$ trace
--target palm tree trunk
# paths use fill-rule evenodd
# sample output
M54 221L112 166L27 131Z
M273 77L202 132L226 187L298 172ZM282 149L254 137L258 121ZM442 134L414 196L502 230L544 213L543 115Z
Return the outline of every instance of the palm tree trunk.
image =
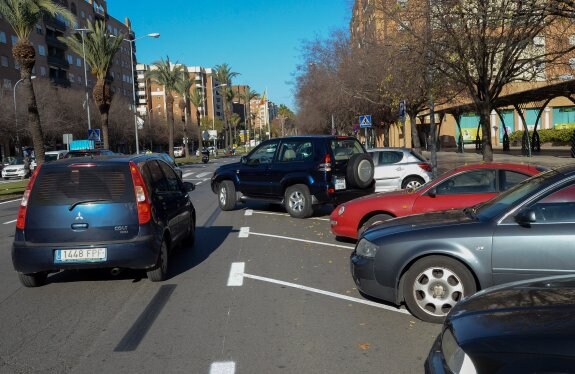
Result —
M110 103L111 99L108 85L107 85L105 80L98 79L94 87L93 92L93 98L98 108L100 115L101 121L101 125L103 144L104 149L109 149L109 130L108 123L109 125L108 116L110 107Z
M198 150L201 152L203 148L202 136L201 129L200 117L200 113L197 109L196 111L196 115L197 121L198 127L197 125L198 143Z
M169 153L170 157L174 158L174 120L173 107L174 99L172 95L168 94L166 97L166 103L168 128L169 146Z
M25 95L27 105L28 121L29 130L31 134L37 166L44 162L44 138L34 90L31 79L33 69L35 62L35 48L26 40L19 40L13 48L13 56L20 66L20 75L22 79L22 89Z

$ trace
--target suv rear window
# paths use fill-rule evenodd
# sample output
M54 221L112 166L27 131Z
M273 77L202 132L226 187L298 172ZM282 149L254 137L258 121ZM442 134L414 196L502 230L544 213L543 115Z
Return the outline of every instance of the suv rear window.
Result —
M94 200L100 200L113 201L114 203L133 202L135 199L133 185L127 164L106 166L99 165L88 167L76 167L72 166L53 168L42 168L37 178L30 198L31 204L43 205L72 204L79 201Z
M345 138L347 139L335 139L331 141L331 147L334 154L335 160L348 160L355 154L361 154L365 152L360 143L356 139Z

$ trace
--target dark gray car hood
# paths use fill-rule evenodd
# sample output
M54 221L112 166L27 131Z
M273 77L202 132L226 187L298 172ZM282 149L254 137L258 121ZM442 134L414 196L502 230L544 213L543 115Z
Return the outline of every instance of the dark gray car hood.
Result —
M380 236L388 235L405 231L409 231L463 224L477 222L477 219L470 214L465 213L465 209L455 209L443 211L435 212L406 216L393 219L374 225L364 233L364 236L371 241Z

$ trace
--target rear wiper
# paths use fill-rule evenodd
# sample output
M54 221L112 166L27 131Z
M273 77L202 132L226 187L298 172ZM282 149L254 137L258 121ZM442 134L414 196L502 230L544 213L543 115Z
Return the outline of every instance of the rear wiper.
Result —
M69 211L71 211L78 205L82 204L86 204L96 202L104 202L111 201L108 199L91 199L89 200L81 200L76 202L69 207Z

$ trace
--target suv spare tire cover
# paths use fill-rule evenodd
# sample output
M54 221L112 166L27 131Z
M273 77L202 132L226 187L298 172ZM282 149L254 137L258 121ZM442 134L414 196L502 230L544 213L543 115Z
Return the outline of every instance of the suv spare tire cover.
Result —
M347 165L346 174L347 183L352 187L365 188L371 185L374 175L374 166L373 161L370 155L365 153L358 154L354 154L349 160Z

